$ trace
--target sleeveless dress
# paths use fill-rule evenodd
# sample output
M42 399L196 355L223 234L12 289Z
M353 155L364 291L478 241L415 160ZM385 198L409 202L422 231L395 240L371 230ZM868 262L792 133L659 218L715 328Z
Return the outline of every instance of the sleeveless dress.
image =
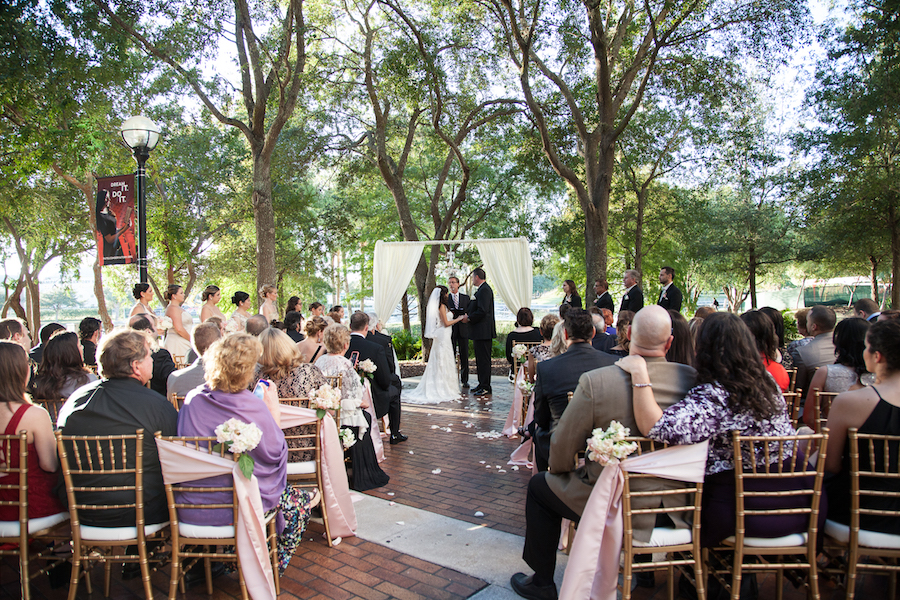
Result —
M53 515L67 511L60 502L53 490L57 482L57 474L44 471L40 466L39 459L34 443L29 443L28 448L28 515L30 519L34 519ZM8 455L4 458L5 448L0 448L0 464L8 464L14 468L19 467L19 442L15 441L10 443ZM32 405L24 404L16 411L6 427L4 434L13 435L17 433L18 425L25 413ZM18 508L11 506L0 506L0 521L18 521ZM17 490L0 490L0 501L18 501L18 495Z
M404 393L403 401L414 404L433 404L460 399L460 391L454 354L451 339L452 327L446 327L441 323L435 332L430 356L424 373L418 385L414 390Z
M840 472L826 479L825 486L828 498L828 519L850 526L851 505L850 456L848 439L842 459L842 467ZM873 385L872 390L878 395L879 401L863 425L858 428L860 433L875 434L900 435L900 408L885 401ZM860 526L864 530L900 535L900 520L890 517L863 514L860 518ZM860 499L862 508L900 511L900 502L894 498L869 498ZM860 481L868 489L892 489L890 480L877 478L873 481ZM895 465L900 458L900 449L895 443L889 446L890 461ZM876 442L875 447L876 465L879 469L883 468L883 447ZM859 458L861 471L870 468L869 455L862 451Z
M173 330L175 329L169 329L166 333L164 344L165 349L168 350L173 357L177 356L186 357L192 348L190 341L182 337ZM184 328L189 334L192 328L193 322L191 315L185 310L181 308L181 314L182 324Z

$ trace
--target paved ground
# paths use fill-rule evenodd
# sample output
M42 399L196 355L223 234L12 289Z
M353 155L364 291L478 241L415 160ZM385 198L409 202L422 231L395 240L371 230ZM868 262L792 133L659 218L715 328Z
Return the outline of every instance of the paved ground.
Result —
M518 598L507 588L510 574L526 568L520 557L524 530L524 496L529 474L524 468L516 470L505 463L519 441L490 436L502 429L512 397L512 386L495 376L493 398L464 397L459 401L433 406L404 405L402 430L411 437L407 443L386 447L386 459L382 465L391 478L390 485L357 497L356 507L360 523L358 537L345 539L334 548L327 548L320 524L314 522L282 581L282 598L372 600L434 598L444 600L472 597L478 600ZM8 558L0 566L0 599L20 597L16 568ZM110 598L134 599L144 597L138 580L124 582L115 574ZM884 578L865 577L856 591L861 597L888 598ZM240 598L236 576L216 579L214 599ZM60 600L66 597L66 590L50 590L45 577L34 581L32 598ZM656 589L637 589L633 597L639 600L666 598L665 574L658 574ZM164 598L168 588L168 570L153 575L156 598ZM94 574L94 592L90 597L79 587L79 598L102 598L101 572ZM760 598L775 598L773 576L761 581ZM786 583L784 599L799 600L806 596ZM821 597L831 599L843 598L843 592L826 586ZM202 587L187 593L187 599L209 599ZM566 556L560 554L556 580L561 581Z

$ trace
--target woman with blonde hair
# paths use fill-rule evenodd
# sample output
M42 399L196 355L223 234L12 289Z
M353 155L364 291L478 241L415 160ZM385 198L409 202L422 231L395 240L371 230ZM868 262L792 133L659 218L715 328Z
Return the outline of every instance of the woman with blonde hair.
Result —
M270 323L278 318L278 313L277 306L275 302L277 298L277 290L276 286L270 284L266 284L260 287L259 294L264 301L259 310L259 314L265 317L267 323Z
M320 316L314 316L306 321L305 329L306 339L296 344L302 356L304 362L313 363L321 356L325 354L325 348L322 343L324 332L328 324L324 318Z
M194 321L191 316L182 306L185 300L185 293L182 286L175 284L169 285L165 294L165 298L169 303L164 314L172 321L173 326L166 331L164 346L172 356L185 358L191 350L190 330Z
M200 297L205 304L201 307L200 317L201 324L207 321L212 317L220 317L224 323L226 318L217 305L221 298L221 293L220 288L214 285L210 285L206 287Z

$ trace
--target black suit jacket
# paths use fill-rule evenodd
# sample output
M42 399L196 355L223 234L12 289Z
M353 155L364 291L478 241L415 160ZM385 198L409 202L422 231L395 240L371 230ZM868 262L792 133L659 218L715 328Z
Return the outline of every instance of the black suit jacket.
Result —
M553 358L539 362L536 366L536 382L534 390L534 419L537 425L549 433L559 420L568 404L567 393L575 391L582 373L614 364L617 358L596 350L588 343L580 342L570 345L566 352Z
M636 312L643 308L644 304L644 300L643 293L639 286L635 285L628 293L623 295L622 301L620 307L620 311L625 310Z
M369 332L366 338L367 340L375 343L382 347L384 350L390 373L395 375L396 371L396 367L392 345L392 340L391 336L375 330Z
M351 334L349 348L345 356L349 359L353 352L359 352L359 361L371 359L376 366L371 388L377 415L382 415L386 413L390 401L389 390L391 375L384 348L375 342L367 340L364 336Z
M604 331L598 333L595 329L595 333L591 343L593 348L601 352L608 352L609 350L617 345L617 337L609 334Z
M683 298L682 292L672 283L663 295L662 292L658 304L659 305L668 310L680 311L682 306Z
M607 291L601 295L596 298L594 302L594 306L600 309L605 308L609 309L613 314L615 311L614 301L610 293Z
M469 316L469 338L475 340L489 340L497 337L494 313L494 300L493 291L485 281L476 291L472 300L469 304L466 311Z
M175 371L175 365L172 356L168 350L161 348L151 354L153 365L152 377L150 381L150 389L165 397L167 393L167 382L169 374Z
M451 313L453 319L465 314L470 303L470 296L459 292L459 309L454 308L452 296L449 292L447 299L445 304ZM452 326L452 339L468 339L469 335L469 323L458 322Z

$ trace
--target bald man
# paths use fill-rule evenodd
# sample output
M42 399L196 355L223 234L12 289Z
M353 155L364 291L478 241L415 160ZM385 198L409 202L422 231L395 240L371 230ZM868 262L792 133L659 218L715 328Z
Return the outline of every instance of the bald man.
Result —
M614 365L593 370L581 375L572 401L568 405L551 437L550 450L550 472L537 474L530 480L526 502L526 532L523 558L535 572L532 577L519 572L510 579L513 590L524 598L557 598L557 593L553 578L562 518L578 521L603 467L589 460L581 467L573 470L576 453L584 450L594 428L607 428L613 419L631 429L631 435L640 435L633 413L631 375ZM666 362L665 355L672 342L671 320L666 310L655 304L639 310L626 333L630 342L630 353L645 357L655 396L663 409L682 399L696 381L696 372L691 366ZM648 542L655 523L655 515L636 515L633 521L635 540ZM686 498L667 496L634 499L633 506L637 508L684 505ZM633 481L632 490L641 491L677 487L677 483L656 479ZM677 528L688 527L681 514L670 512L669 516Z

